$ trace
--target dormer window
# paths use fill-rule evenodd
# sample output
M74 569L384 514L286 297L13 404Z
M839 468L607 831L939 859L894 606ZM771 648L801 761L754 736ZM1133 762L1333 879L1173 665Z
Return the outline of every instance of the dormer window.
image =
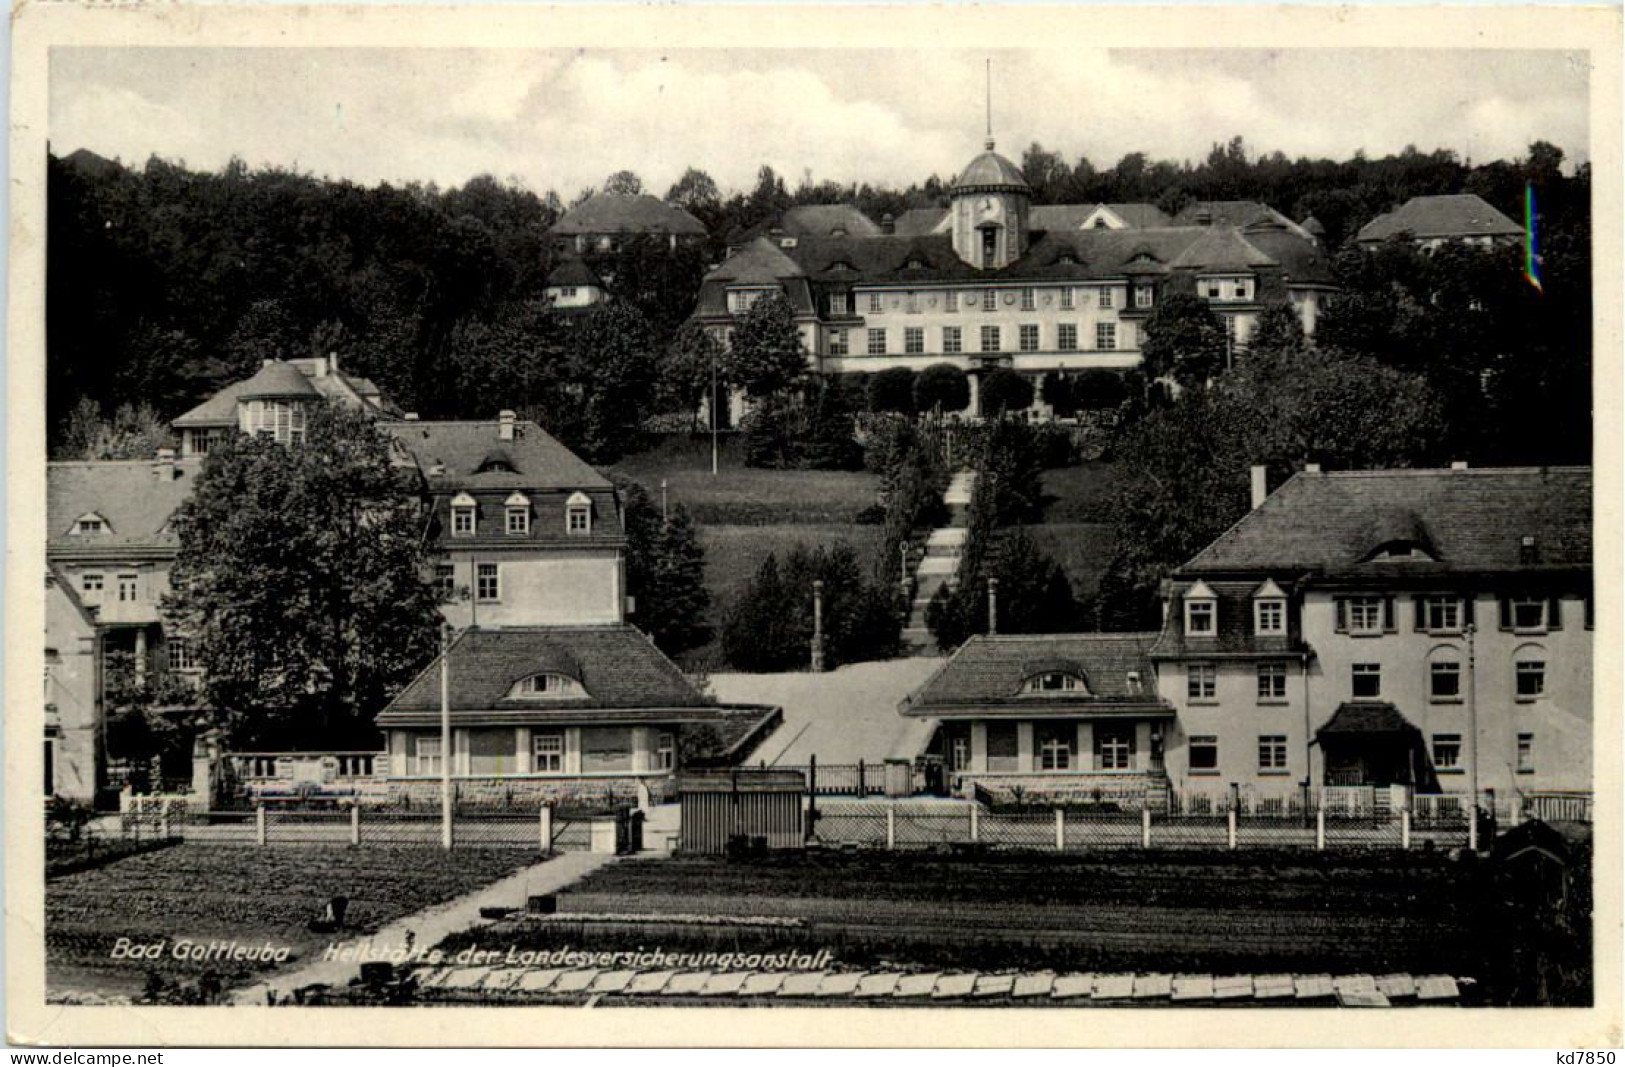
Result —
M1139 671L1132 670L1127 672L1126 679L1126 687L1129 694L1136 695L1140 695L1143 691L1142 675Z
M76 520L72 531L77 535L85 535L92 536L110 533L110 526L104 518L95 513L88 513Z
M1185 622L1185 631L1188 636L1216 636L1217 597L1205 583L1199 582L1187 592L1184 600Z
M573 535L585 535L591 533L591 501L587 495L578 491L568 499L566 508L567 520L567 533Z
M525 700L560 700L576 698L584 694L580 685L575 679L556 673L538 673L522 679L511 688L508 694L508 699Z
M1284 635L1286 631L1286 599L1284 591L1272 580L1267 582L1255 592L1253 597L1254 613L1254 631L1256 635Z
M1057 693L1087 691L1082 679L1075 675L1064 672L1048 672L1029 678L1024 691L1031 693Z
M460 493L451 501L451 532L454 537L470 537L475 535L477 527L476 520L477 505L475 499L465 493Z
M505 530L508 535L521 535L528 534L530 529L530 500L522 494L515 492L505 502Z
M844 292L839 292L830 294L830 313L834 316L844 316L848 314L848 295Z

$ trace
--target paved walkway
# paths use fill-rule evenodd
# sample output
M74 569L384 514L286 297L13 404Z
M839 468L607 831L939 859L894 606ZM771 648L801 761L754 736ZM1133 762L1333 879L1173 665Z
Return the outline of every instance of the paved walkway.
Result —
M556 892L616 859L608 854L564 853L528 867L473 892L394 921L373 934L340 942L338 947L370 946L380 954L403 948L410 931L414 947L427 949L450 935L469 928L479 921L481 908L489 906L523 907L529 896ZM269 989L282 995L311 984L345 985L360 972L358 959L323 959L324 949L317 949L307 963L290 971L279 973L232 995L236 1004L265 1006Z
M935 640L926 625L926 611L939 589L956 584L963 549L967 538L968 506L974 490L976 473L961 469L952 476L943 498L949 510L949 525L931 531L927 536L922 557L914 568L915 594L902 635L905 648L915 655L933 655L936 651Z

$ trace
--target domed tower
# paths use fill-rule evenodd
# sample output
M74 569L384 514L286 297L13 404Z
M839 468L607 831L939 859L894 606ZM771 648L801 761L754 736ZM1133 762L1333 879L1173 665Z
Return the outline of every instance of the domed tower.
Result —
M265 360L261 369L239 387L237 392L238 426L242 433L267 435L284 444L304 441L308 410L323 398L300 369L292 363L279 360Z
M953 246L957 255L964 261L980 269L1001 269L1020 258L1027 249L1029 213L1032 191L1015 164L995 151L995 142L991 137L986 141L985 150L965 167L950 190Z

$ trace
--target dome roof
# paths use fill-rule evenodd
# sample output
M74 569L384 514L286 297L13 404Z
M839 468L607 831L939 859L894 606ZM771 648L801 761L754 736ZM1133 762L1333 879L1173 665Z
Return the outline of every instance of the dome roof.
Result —
M991 139L986 142L986 150L967 165L956 180L952 188L954 192L993 189L1013 191L1030 194L1031 188L1022 175L1018 167L1008 159L994 151L994 143Z
M267 360L259 371L243 384L237 392L238 398L242 400L270 398L306 397L319 396L318 392L301 371L291 363L278 360Z

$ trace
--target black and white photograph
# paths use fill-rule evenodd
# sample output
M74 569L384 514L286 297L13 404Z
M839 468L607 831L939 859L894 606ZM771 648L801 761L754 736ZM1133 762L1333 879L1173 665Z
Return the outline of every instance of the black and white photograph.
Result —
M402 1007L572 1013L607 1043L715 1043L737 1017L768 1045L777 1009L818 1009L878 1029L925 1011L953 1025L1087 1026L1122 1009L1275 1009L1263 1026L1314 1015L1355 1043L1441 1026L1590 1018L1568 1040L1618 1041L1618 667L1617 468L1594 488L1594 452L1618 445L1618 10L1512 9L1529 24L1478 37L1375 12L1293 38L1201 30L1216 8L1130 13L1005 11L1027 31L980 33L997 9L840 8L871 32L821 37L817 11L753 12L533 11L466 35L427 12L379 11L329 40L290 13L261 12L289 35L236 33L227 8L32 41L37 98L13 122L7 861L37 910L10 914L9 955L32 953L47 1024L10 1028L15 1041L74 1044L155 1009L235 1007L254 1027L189 1036L206 1044L337 1041ZM622 1008L693 1008L694 1036L612 1030ZM812 1018L795 1043L848 1043Z

